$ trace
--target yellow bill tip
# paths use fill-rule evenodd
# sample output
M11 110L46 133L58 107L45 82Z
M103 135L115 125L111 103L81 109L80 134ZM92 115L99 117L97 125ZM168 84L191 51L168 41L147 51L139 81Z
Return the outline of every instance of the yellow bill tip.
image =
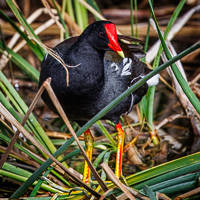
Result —
M125 58L124 52L122 51L117 51L117 53L120 57Z

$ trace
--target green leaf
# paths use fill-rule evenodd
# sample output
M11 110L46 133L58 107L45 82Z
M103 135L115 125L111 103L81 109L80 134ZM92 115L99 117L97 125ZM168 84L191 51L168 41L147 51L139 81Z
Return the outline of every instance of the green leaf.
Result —
M145 185L143 189L146 195L152 200L157 200L155 192L149 187L146 185Z
M172 66L172 70L174 74L182 89L188 98L191 103L199 114L200 114L200 102L189 86L187 82L184 78L181 73L177 67L175 63L173 63ZM150 9L152 14L152 16L156 25L157 30L159 37L161 41L161 43L167 58L169 59L173 58L172 57L166 45L163 37L160 31L156 18L154 13L152 4L151 0L149 0Z
M75 14L76 12L76 20L78 24L82 31L83 31L88 24L87 11L85 7L81 4L80 3L78 0L74 0L75 12L76 10Z
M53 153L57 150L56 149L55 147L49 138L46 134L42 127L41 127L39 123L36 119L32 113L29 117L28 121L27 123L33 132L34 132L38 139L40 138L43 143L45 148L49 148L47 149L52 153ZM23 115L27 112L28 108L24 101L23 100L7 79L4 74L0 71L0 80L6 88L7 92L11 93L10 94L17 103L20 108L19 112ZM9 108L9 105L6 106L8 106L7 109ZM1 98L0 100L1 102ZM12 110L13 112L13 109Z
M164 188L158 192L163 193L167 195L173 195L178 193L179 194L184 193L184 192L192 190L196 188L198 183L198 181L194 180L192 180L192 181L180 183L180 184L175 185L165 188Z
M69 34L68 29L63 18L59 9L56 4L55 0L52 0L54 6L56 10L59 17L61 23L65 31L64 36L65 34L65 39L69 38Z
M158 183L150 187L153 191L159 191L168 187L175 186L179 184L189 182L195 180L197 181L199 176L199 173L192 173L194 174L189 174L179 177L165 181Z
M4 47L3 43L0 40L0 52L2 52L2 54L5 50L7 51L10 56L11 54L11 59L22 71L23 72L30 78L34 81L38 83L39 81L39 72L29 63L22 57L18 54L13 51L7 47Z
M0 10L0 16L12 26L20 35L27 43L27 44L30 48L40 61L42 61L44 57L44 53L42 49L41 51L41 47L37 44L32 42L23 31L20 30L20 29L11 18L6 15Z
M200 170L200 163L198 162L196 163L191 163L190 165L186 166L182 166L181 168L175 169L172 172L171 170L169 171L166 170L166 172L164 174L157 176L153 178L151 177L147 180L135 185L134 184L134 188L139 190L143 188L144 185L153 186L157 185L155 184L161 184L159 183L174 179L178 177L184 176L186 174L191 173L195 171ZM165 164L168 165L168 163Z
M99 165L107 151L106 149L105 151L103 151L98 155L93 164L94 168L96 169Z
M14 173L18 175L23 175L25 177L30 177L32 173L19 167L17 167L6 162L5 162L2 167L2 169L3 169L10 172Z
M100 120L99 119L96 123L100 129L109 141L116 151L117 147L116 149L116 143L112 136L110 135L106 128L105 128Z
M154 98L155 94L156 86L153 86L148 89L148 98L147 103L148 101L148 107L147 105L148 110L147 115L146 115L149 126L151 130L154 130L153 117L153 112ZM171 17L164 33L164 38L166 39L169 32L172 27L172 26L175 22L183 7L186 1L187 0L181 0L176 8L173 13ZM158 51L157 55L153 63L153 69L154 69L159 65L160 61L161 54L163 51L163 49L161 45ZM150 5L150 2L149 3Z
M29 178L19 175L18 175L14 173L12 173L2 169L0 169L0 175L3 176L13 179L14 179L20 182L24 182ZM56 189L55 189L48 185L43 183L41 186L41 188L47 191L49 191L53 193L57 193L57 192L59 193L60 191ZM33 185L36 185L37 183L38 182L34 182Z
M112 151L109 151L105 153L104 157L103 162L108 163L111 155ZM107 176L106 175L105 171L102 169L101 175L101 179L104 181L105 181Z
M28 23L24 17L20 10L18 10L18 9L13 1L14 0L6 0L7 4L8 4L12 11L15 15L16 17L23 26L28 33L34 38L39 41L40 41L40 39L34 32L34 31ZM42 48L43 47L40 47L42 52L44 52Z
M129 185L133 185L140 182L148 180L152 178L157 177L164 174L189 166L193 164L199 164L200 166L200 152L184 157L168 162L151 168L140 172L135 174L128 177L127 176L127 181Z
M14 2L12 1L14 0L6 0L7 3L15 15L16 17L27 32L28 32L29 36L38 41L41 42L39 37L35 34L33 30L26 20L21 12L22 11L19 11L17 7L16 7ZM45 54L45 50L42 47L38 45L38 47L37 45L39 51L43 54L43 58Z

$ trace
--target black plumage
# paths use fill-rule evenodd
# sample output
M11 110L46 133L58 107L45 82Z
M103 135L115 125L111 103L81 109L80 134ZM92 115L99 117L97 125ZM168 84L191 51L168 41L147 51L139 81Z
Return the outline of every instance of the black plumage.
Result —
M118 36L119 43L126 56L132 59L123 59L108 47L109 39L105 31L105 24L112 24L108 21L99 21L88 26L84 32L78 37L74 37L64 41L56 46L54 49L64 61L67 65L72 67L68 67L69 73L69 87L66 83L66 72L63 66L48 54L43 61L41 67L40 81L39 86L49 77L52 77L51 85L63 108L69 118L78 121L85 121L91 118L109 103L118 96L130 86L144 75L145 64L143 63L135 56L139 46L137 45L129 45L121 41L120 38L127 40L129 38ZM139 102L146 93L148 86L149 85L145 84L131 95L127 97L108 113L104 117L104 119L108 119L116 123L118 123L121 114L126 113L135 104ZM53 108L51 101L45 92L42 99L52 108ZM73 66L79 65L76 67Z

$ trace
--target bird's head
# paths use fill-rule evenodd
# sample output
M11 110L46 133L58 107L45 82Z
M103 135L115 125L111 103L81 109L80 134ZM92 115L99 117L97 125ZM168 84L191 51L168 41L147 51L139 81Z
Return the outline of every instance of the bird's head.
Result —
M124 54L118 42L116 26L112 22L108 21L97 21L87 27L83 34L88 36L87 39L94 48L101 50L112 50L122 57L123 58L124 58Z

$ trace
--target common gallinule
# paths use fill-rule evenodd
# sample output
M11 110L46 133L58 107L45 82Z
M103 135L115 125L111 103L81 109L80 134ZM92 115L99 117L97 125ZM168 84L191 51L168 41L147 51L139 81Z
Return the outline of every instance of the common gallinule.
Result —
M64 41L56 46L54 49L68 66L78 66L76 67L69 67L69 85L66 84L66 72L62 65L50 55L47 55L43 61L41 66L40 81L39 86L48 78L51 77L51 85L64 110L71 120L81 121L85 121L91 118L109 103L118 96L141 77L144 73L145 64L139 61L139 59L134 55L135 45L126 44L119 40L119 38L126 40L128 38L121 36L117 36L116 26L110 21L97 21L87 27L79 37L73 37ZM131 95L127 97L119 104L103 117L104 119L108 119L112 121L116 124L116 128L118 132L118 141L119 141L117 153L115 174L119 178L121 174L122 159L124 138L124 132L119 122L121 114L128 112L134 104L138 103L146 92L149 85L145 84ZM43 98L46 104L53 108L51 101L46 93L44 93ZM89 182L90 173L88 169L84 174L83 178L85 182ZM89 129L85 134L85 136L91 138ZM127 58L120 58L124 56L123 50ZM91 152L87 154L91 156Z

